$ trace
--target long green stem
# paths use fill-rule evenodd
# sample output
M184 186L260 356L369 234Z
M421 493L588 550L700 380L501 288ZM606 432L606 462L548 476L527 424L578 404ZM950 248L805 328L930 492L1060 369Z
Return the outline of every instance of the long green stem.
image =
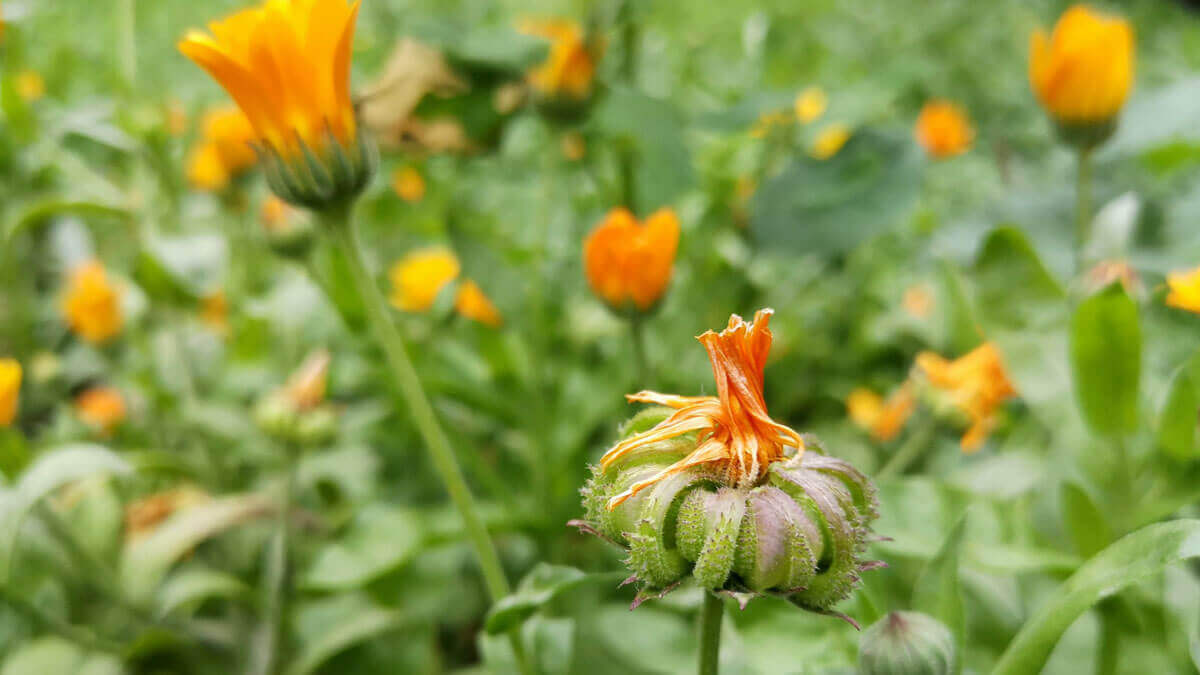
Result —
M1084 250L1090 235L1091 207L1091 158L1092 152L1090 148L1084 147L1078 151L1076 198L1076 229L1075 236L1076 260L1077 272L1081 272L1085 262L1084 255Z
M474 549L488 590L493 602L509 594L509 586L496 551L484 525L446 435L439 422L409 357L404 341L392 320L385 300L367 268L358 242L357 231L348 209L323 213L326 228L344 254L363 303L369 325L384 352L392 373L417 428L424 441L432 463L451 499L463 520L466 534Z
M644 318L640 315L629 318L633 356L636 369L636 380L633 384L636 389L644 388L651 384L652 376L646 352L646 343L644 327Z
M268 554L265 577L268 586L265 612L249 671L250 675L268 675L272 673L281 672L284 658L286 629L285 618L291 594L290 535L290 516L292 509L295 478L294 454L289 451L287 459L274 540Z
M135 87L136 75L136 11L135 0L120 0L117 17L119 42L121 47L119 54L121 75L131 93Z
M934 420L927 419L909 435L904 443L875 476L877 480L891 477L902 473L910 465L930 446L934 432Z
M724 600L713 592L706 592L701 610L699 675L717 675L719 668L719 657L721 628Z

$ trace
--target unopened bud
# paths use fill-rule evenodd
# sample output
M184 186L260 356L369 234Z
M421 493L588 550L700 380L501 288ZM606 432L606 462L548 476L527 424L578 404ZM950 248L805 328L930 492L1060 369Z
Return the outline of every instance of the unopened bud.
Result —
M890 613L867 629L861 636L859 652L859 675L948 675L955 672L956 652L953 635L945 625L924 613L902 611Z

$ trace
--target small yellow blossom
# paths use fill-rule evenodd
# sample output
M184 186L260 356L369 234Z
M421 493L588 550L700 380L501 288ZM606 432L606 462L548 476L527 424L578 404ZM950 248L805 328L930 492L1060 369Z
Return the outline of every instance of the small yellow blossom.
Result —
M16 89L19 96L26 102L33 102L42 98L45 93L45 83L43 78L38 72L31 70L26 70L19 72L16 78Z
M9 358L0 358L0 428L8 427L14 422L17 413L22 376L22 368L16 360Z
M455 304L456 311L463 316L493 327L499 327L502 323L502 317L495 306L474 281L464 280L461 284Z
M611 307L619 311L631 307L644 312L654 306L664 293L671 279L680 231L679 221L674 211L668 208L661 209L640 223L628 209L617 208L610 211L602 222L588 235L584 245L584 261L586 277L593 291Z
M931 352L920 353L916 360L916 367L932 386L948 393L953 401L970 419L971 424L961 440L961 446L965 452L973 452L978 450L996 423L996 412L1004 402L1016 396L1017 392L1009 379L998 349L989 341L981 345L965 355L953 361L949 361Z
M913 317L919 319L925 319L929 317L934 307L934 297L929 288L923 284L916 284L906 289L903 296L902 303L906 312Z
M62 305L62 310L69 327L84 339L94 343L102 343L117 335L121 330L123 321L118 290L110 280L101 262L93 260L78 266L70 274Z
M966 113L961 107L951 102L942 100L932 100L925 104L917 119L914 133L918 142L928 155L936 159L941 159L961 154L970 148L974 136L974 132Z
M875 440L885 442L894 439L903 428L915 410L917 401L911 385L906 382L885 400L874 392L864 388L855 389L848 397L846 403L849 416L861 428L869 432Z
M581 133L572 131L563 134L561 138L561 150L563 157L572 162L581 160L585 156L587 148L585 139Z
M819 133L814 141L809 153L814 158L820 160L826 160L836 155L851 137L851 130L847 125L840 123L833 123L828 125Z
M389 277L392 285L391 304L399 310L411 312L424 312L432 308L440 292L449 284L459 277L461 266L452 252L444 248L430 248L410 253L393 265L389 271ZM498 326L503 322L500 313L474 281L466 279L459 284L455 301L455 310L463 316L493 326Z
M79 394L75 399L76 412L80 419L102 436L110 436L115 429L126 417L126 407L124 399L118 390L110 387L95 386L88 389Z
M563 19L523 20L517 27L522 33L541 37L550 41L550 50L546 60L528 73L528 80L533 89L542 95L561 96L576 100L583 100L591 95L598 56L590 46L583 28L576 22Z
M1168 306L1185 310L1195 313L1200 313L1200 266L1188 272L1175 272L1168 275L1167 282L1169 289L1165 302Z
M426 192L426 183L424 177L415 167L406 166L396 170L393 174L392 183L393 190L400 198L409 203L416 203L422 200Z
M226 295L221 288L201 298L201 320L209 329L218 335L226 337L230 334L230 327L228 319L229 307Z
M797 120L803 124L811 123L823 115L827 107L827 96L822 88L813 86L805 89L795 98L794 109Z
M1123 105L1131 88L1134 74L1134 36L1132 26L1123 18L1102 13L1083 5L1074 5L1062 15L1049 36L1040 29L1031 36L1029 77L1033 90L1041 104L1055 119L1068 124L1103 123L1115 117Z

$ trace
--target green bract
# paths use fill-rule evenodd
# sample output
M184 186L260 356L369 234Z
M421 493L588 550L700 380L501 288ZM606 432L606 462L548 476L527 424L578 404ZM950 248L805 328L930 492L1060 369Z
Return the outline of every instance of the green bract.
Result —
M643 588L638 600L666 592L690 575L704 588L727 592L744 603L758 594L781 595L801 607L824 612L849 595L859 580L859 573L880 563L860 560L876 511L875 488L868 478L848 463L822 454L813 442L807 451L772 464L763 483L745 488L725 486L719 476L700 466L675 474L633 496L610 511L608 501L635 483L659 472L694 449L697 437L691 434L657 444L654 449L604 471L594 466L592 478L583 490L586 521L579 525L629 550L628 565ZM625 426L625 437L643 430L665 418L670 410L656 407L640 413Z
M955 672L956 652L953 635L945 625L928 615L916 612L892 612L866 630L861 637L859 655L859 675L948 675Z
M378 162L378 151L366 131L359 129L352 146L343 146L331 132L327 132L323 149L314 149L301 139L297 139L300 149L299 156L285 157L270 146L255 146L268 183L274 193L288 203L316 211L320 211L349 202L363 190L375 173Z

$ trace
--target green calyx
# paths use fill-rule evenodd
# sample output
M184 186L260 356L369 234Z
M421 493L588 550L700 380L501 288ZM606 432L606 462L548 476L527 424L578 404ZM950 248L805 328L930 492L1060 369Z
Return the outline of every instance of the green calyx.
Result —
M956 650L952 633L944 624L925 614L905 611L890 613L868 628L861 636L859 654L859 674L864 675L949 675L956 670Z
M1092 150L1107 141L1116 131L1119 119L1118 115L1114 115L1107 119L1092 121L1075 121L1058 119L1054 120L1055 127L1060 139L1069 145L1081 150Z
M668 591L690 575L702 587L731 594L743 603L760 594L779 595L808 610L827 611L850 594L859 581L861 572L879 564L861 559L876 511L875 489L870 480L847 463L814 450L772 464L762 484L740 488L723 484L723 478L701 465L661 480L609 511L607 502L636 482L647 479L690 452L697 444L694 434L659 443L633 459L602 470L597 467L583 491L586 517L580 526L629 550L627 562L642 590L639 600ZM626 436L648 429L666 417L670 410L650 407L631 419L622 430Z
M343 145L328 129L320 148L312 148L303 139L298 139L299 152L285 157L275 148L267 144L255 146L269 186L275 194L288 203L318 212L343 207L354 199L366 186L375 173L378 163L377 149L365 130L360 128L351 146Z

